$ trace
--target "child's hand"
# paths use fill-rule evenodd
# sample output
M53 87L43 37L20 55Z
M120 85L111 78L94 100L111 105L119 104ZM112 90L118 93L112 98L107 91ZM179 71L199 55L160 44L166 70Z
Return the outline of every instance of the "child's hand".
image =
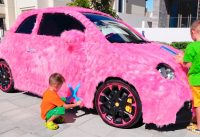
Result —
M185 56L181 53L179 53L179 54L175 56L175 59L177 63L183 64L183 56Z
M78 106L80 106L82 102L81 100L77 101L75 104Z

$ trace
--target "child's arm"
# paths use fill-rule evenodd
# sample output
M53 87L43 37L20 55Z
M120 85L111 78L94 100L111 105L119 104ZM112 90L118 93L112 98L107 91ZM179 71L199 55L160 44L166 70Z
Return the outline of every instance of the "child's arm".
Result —
M76 103L72 104L65 104L62 106L66 108L64 109L68 109L73 108L77 106L80 106L81 102L82 101L77 101Z
M184 55L183 54L179 54L175 56L175 59L177 63L179 63L184 67L188 68L188 70L191 66L191 62L184 62L183 59Z

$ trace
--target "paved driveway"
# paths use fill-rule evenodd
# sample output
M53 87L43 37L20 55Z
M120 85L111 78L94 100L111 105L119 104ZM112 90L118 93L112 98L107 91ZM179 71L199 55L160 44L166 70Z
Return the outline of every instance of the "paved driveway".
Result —
M40 106L41 98L28 94L24 92L8 93L4 93L0 91L0 137L52 137L50 136L57 137L194 137L199 135L194 134L190 132L185 129L180 129L177 127L168 130L172 131L160 131L153 129L151 125L149 130L146 125L142 125L136 128L128 129L121 129L112 127L105 124L100 118L97 114L90 110L78 109L70 110L65 116L66 123L60 125L59 129L55 131L51 131L45 128L43 122L40 117Z

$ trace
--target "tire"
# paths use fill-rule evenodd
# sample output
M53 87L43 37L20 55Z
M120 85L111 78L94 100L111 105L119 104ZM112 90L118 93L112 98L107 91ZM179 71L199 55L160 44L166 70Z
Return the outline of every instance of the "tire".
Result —
M135 88L126 82L122 80L116 79L110 79L112 80L105 81L97 90L95 97L95 106L98 113L104 122L112 126L120 128L129 128L137 124L137 123L140 119L142 114L142 108L140 99L138 94Z
M1 60L0 63L0 90L2 90L4 92L11 92L13 91L14 83L10 67L9 66L5 61Z

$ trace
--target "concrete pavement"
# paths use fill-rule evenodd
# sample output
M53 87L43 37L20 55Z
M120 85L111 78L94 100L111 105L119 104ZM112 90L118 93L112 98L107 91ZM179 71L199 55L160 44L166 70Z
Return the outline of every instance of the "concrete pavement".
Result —
M104 123L98 115L94 113L90 110L78 109L70 110L65 116L65 123L58 125L61 127L57 130L53 131L47 129L44 125L44 121L41 120L40 115L40 106L41 98L28 94L24 92L8 93L4 93L0 90L0 137L68 137L112 137L193 137L200 136L183 129L168 131L160 131L152 129L151 130L147 129L145 125L139 126L138 128L126 129L121 129L112 127Z

